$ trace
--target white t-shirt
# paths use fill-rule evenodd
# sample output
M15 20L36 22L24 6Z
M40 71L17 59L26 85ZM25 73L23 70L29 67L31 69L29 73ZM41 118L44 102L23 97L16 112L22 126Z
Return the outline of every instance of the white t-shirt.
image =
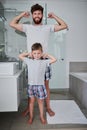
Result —
M47 65L48 66L49 66L50 60L51 59L45 59L41 60L31 59L25 57L24 59L24 63L26 63L28 67L28 84L33 85L44 85L44 77Z
M33 25L23 24L23 32L25 32L27 37L27 46L28 52L31 52L31 48L32 44L36 43L37 42L42 44L44 54L45 53L47 53L48 44L49 36L51 32L54 32L54 25L39 25L37 26Z

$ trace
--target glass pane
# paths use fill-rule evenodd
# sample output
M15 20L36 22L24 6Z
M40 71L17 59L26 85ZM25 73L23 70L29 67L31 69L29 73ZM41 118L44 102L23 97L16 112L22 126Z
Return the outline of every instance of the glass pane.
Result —
M62 31L56 32L51 35L49 41L49 53L53 55L57 58L57 62L52 65L52 79L50 81L50 88L54 89L57 88L65 88L66 80L66 30L64 30ZM48 19L47 22L47 24L55 24L54 21Z
M56 33L51 35L50 37L49 44L49 53L53 55L57 58L57 62L53 64L52 65L52 79L50 81L50 88L64 88L66 83L65 76L66 78L66 63L65 59L67 58L65 58L66 52L65 54L66 47L66 43L65 45L66 39L65 35L62 31L60 32L56 32Z

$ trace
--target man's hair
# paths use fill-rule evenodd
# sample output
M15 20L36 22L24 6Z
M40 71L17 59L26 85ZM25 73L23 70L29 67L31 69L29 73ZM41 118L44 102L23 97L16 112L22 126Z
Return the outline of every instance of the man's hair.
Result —
M38 10L42 12L43 15L43 12L44 8L40 5L38 4L36 4L31 7L31 12L33 15L33 12Z
M37 50L41 50L43 53L42 45L39 43L34 43L31 48L32 51Z

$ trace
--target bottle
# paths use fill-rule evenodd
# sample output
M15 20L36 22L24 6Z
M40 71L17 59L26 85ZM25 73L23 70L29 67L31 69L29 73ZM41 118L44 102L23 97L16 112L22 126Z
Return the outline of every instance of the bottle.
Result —
M19 60L19 69L22 69L22 62L23 61ZM19 55L20 54L24 51L20 49L19 51Z

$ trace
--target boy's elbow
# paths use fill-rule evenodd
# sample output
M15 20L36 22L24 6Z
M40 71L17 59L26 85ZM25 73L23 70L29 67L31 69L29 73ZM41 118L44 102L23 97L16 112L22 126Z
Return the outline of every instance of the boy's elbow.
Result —
M65 29L69 30L68 29L68 25L66 24L65 24Z
M21 61L21 55L20 55L18 57Z
M55 59L55 62L57 62L57 59Z
M58 60L55 58L54 61L55 62Z

